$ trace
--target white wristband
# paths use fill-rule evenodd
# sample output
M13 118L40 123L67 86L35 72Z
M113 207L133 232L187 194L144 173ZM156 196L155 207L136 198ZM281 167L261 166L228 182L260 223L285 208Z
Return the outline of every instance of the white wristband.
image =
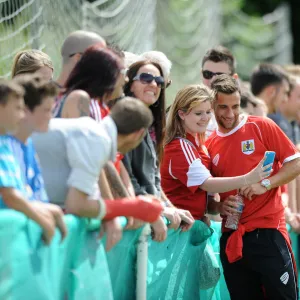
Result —
M106 214L106 206L104 201L102 201L104 200L100 198L97 200L99 204L99 212L97 217L96 218L100 220L102 220Z

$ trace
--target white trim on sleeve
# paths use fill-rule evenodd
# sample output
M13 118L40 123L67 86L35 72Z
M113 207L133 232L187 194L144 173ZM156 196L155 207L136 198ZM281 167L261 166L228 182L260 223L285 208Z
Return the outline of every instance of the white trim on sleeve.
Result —
M284 159L283 164L291 161L295 159L300 158L300 153L295 153L295 154Z
M198 186L202 185L211 175L209 171L202 163L200 159L195 159L189 167L189 169L187 173L187 187Z

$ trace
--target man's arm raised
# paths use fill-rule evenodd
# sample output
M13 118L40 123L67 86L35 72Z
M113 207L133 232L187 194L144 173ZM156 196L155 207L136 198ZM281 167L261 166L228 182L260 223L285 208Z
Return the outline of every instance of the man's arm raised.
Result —
M283 165L280 169L277 174L268 178L270 180L270 184L271 184L270 188L276 188L285 184L286 184L296 178L300 173L300 158L296 158L296 159L290 161L283 164ZM249 186L246 186L241 189L242 196L243 195L251 201L253 196L263 194L268 190L259 183L257 183Z

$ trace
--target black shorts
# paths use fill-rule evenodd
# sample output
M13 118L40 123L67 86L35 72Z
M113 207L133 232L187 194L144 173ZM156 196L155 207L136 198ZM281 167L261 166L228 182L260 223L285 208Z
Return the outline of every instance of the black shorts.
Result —
M225 252L227 240L231 233L223 233L220 242L220 256L224 271L225 280L232 300L261 300L265 299L274 300L298 300L298 290L295 273L290 251L282 234L277 229L257 229L253 231L245 233L243 240L243 258L237 262L229 263Z

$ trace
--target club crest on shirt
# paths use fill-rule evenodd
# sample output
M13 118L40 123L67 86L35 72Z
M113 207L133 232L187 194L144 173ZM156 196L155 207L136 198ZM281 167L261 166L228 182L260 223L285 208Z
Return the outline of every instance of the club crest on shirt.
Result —
M255 144L253 139L249 140L243 141L241 143L242 152L247 155L248 155L252 154L255 150Z

